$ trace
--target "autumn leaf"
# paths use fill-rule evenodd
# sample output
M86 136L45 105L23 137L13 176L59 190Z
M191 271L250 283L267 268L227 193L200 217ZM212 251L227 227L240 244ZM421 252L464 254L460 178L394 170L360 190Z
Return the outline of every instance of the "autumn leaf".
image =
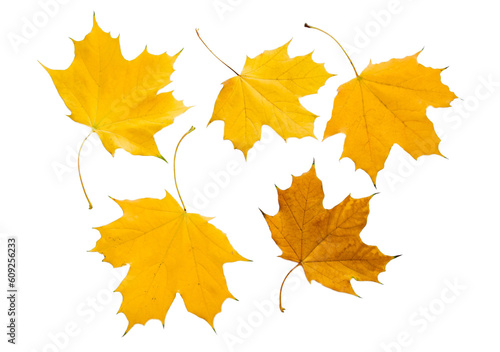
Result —
M213 114L209 124L218 120L224 121L224 138L232 141L234 147L242 151L246 157L248 151L261 137L261 129L264 124L272 128L285 140L292 137L300 138L308 136L313 137L314 122L317 116L308 111L301 105L299 98L316 93L325 83L327 79L333 76L324 69L324 65L315 63L312 59L312 54L290 58L287 52L289 42L274 50L266 51L254 58L247 57L243 70L240 74L228 66L236 75L223 83L223 87L216 101Z
M369 64L359 76L353 64L356 78L340 86L335 100L331 119L327 124L324 139L341 132L346 135L342 158L347 157L353 160L357 168L365 169L375 185L377 173L382 169L393 145L398 144L415 159L423 155L442 155L438 147L440 140L436 133L432 122L427 118L426 111L428 107L449 107L451 102L458 97L448 87L441 82L441 72L445 69L435 69L421 65L416 61L420 52L414 55L378 64ZM311 28L320 29L305 25Z
M98 134L105 148L113 155L116 149L121 148L135 155L160 156L153 135L163 128L173 123L174 118L187 110L183 103L175 99L171 92L157 94L159 90L171 82L169 77L173 72L173 65L178 55L170 56L166 54L156 55L149 54L146 50L132 61L124 59L121 53L119 39L111 36L100 29L94 17L93 30L81 41L75 41L75 59L67 70L53 70L46 68L63 100L71 111L70 118L77 122L91 127L94 132Z
M188 213L179 204L168 192L163 199L146 198L135 200L114 200L123 209L123 216L110 224L97 228L102 235L93 251L105 255L104 261L111 263L115 268L130 264L130 269L126 277L117 289L123 296L123 301L119 311L125 314L129 322L127 332L136 324L145 324L148 320L157 319L163 322L176 294L180 294L188 311L207 321L213 327L214 316L221 311L222 303L228 298L234 298L227 287L222 264L246 260L233 249L224 233L208 222L212 219L193 213Z
M321 182L317 177L314 164L310 171L299 177L293 177L292 186L286 190L278 190L279 211L274 217L263 213L271 231L273 239L282 251L281 257L288 260L298 263L288 274L285 278L297 267L302 267L309 282L314 280L329 288L337 291L356 295L349 280L378 282L378 274L384 271L387 263L395 257L382 254L377 247L367 245L360 240L360 233L367 223L370 197L355 199L349 196L338 205L331 209L324 209L323 204L324 195ZM280 308L283 312L280 292Z
M210 219L194 213L188 213L182 209L169 193L162 199L115 200L123 211L123 217L105 226L98 227L102 237L92 251L102 253L105 257L104 261L111 263L115 268L130 264L130 269L127 276L117 289L123 296L123 302L119 311L124 313L129 321L127 331L136 324L144 324L151 319L158 319L163 322L167 312L177 293L180 293L188 311L206 320L213 327L214 316L220 312L222 303L228 298L234 298L227 287L222 267L224 263L246 260L233 249L224 233L208 222Z
M187 110L184 104L173 97L172 92L158 93L159 90L171 82L170 77L173 72L173 65L178 55L170 56L166 54L152 55L145 50L138 57L131 61L123 59L118 38L113 38L99 28L94 15L93 30L81 41L74 41L75 49L75 57L71 65L66 70L53 70L45 67L52 79L60 95L71 112L70 118L91 128L91 133L97 133L107 151L114 155L116 149L121 148L134 155L155 156L162 158L154 139L154 133L173 123L174 118Z

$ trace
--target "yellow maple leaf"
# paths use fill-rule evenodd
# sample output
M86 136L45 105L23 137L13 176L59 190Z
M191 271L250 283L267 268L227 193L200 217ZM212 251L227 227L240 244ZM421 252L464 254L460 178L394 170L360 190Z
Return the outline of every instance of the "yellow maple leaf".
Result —
M210 223L211 218L187 212L178 188L175 167L177 151L181 142L194 128L193 126L180 140L175 150L173 166L175 184L182 206L167 192L163 199L148 198L133 200L114 200L123 209L123 216L110 224L96 228L102 234L92 251L101 253L105 256L104 260L117 268L130 264L129 272L116 291L122 293L123 301L119 311L125 314L129 322L126 333L136 324L143 324L152 319L157 319L163 322L176 294L180 294L188 311L207 321L213 328L214 318L227 298L234 298L228 289L223 271L223 264L233 262L247 260L236 252L229 242L225 234Z
M312 59L312 54L290 58L287 52L289 42L276 49L264 52L254 58L247 57L243 70L240 74L228 66L236 75L223 83L223 87L216 101L213 114L209 124L217 120L224 121L224 138L232 141L234 147L242 151L246 157L248 151L261 137L261 129L264 124L272 128L285 140L291 137L301 138L308 136L313 137L314 122L317 116L305 109L299 102L299 98L316 93L325 83L327 79L333 76L324 69L324 65L315 63Z
M101 234L101 238L92 251L105 255L104 261L111 263L115 268L130 264L130 269L126 277L117 289L123 296L123 302L119 311L125 314L129 322L127 332L136 324L144 324L151 319L158 319L163 322L167 312L178 292L181 296L188 311L206 320L213 327L214 316L221 311L222 303L228 298L234 298L228 290L223 272L223 263L246 260L233 249L224 233L208 222L211 218L204 217L198 214L186 212L169 193L162 199L115 200L123 211L123 216L110 224L97 228Z
M448 107L456 97L447 86L441 83L440 76L442 70L425 67L417 62L417 54L401 59L393 59L385 63L371 64L356 78L340 86L335 100L331 119L327 124L324 138L340 133L346 134L342 157L348 157L353 160L357 168L365 169L375 185L377 173L383 168L392 146L397 143L415 159L423 155L442 155L438 148L440 140L435 131L432 123L426 116L426 107Z
M314 165L310 171L298 177L293 177L292 186L286 190L278 190L279 211L276 215L272 216L263 213L271 231L273 239L282 251L282 258L298 263L287 275L283 283L291 272L298 267L302 267L309 282L314 280L329 288L338 291L355 295L350 280L378 282L378 274L384 271L387 263L395 257L382 254L377 247L367 245L360 240L360 232L366 225L369 212L369 201L371 197L356 199L349 196L338 205L331 209L324 209L323 204L324 195L321 181L317 178ZM284 310L281 304L281 289L280 292L280 310Z
M342 157L347 157L353 160L357 168L365 169L375 185L377 173L382 169L393 145L398 144L415 159L423 155L442 155L438 148L440 140L435 131L432 122L427 118L426 111L428 107L449 107L451 102L458 97L447 86L442 83L440 74L445 69L435 69L418 64L417 58L420 53L400 59L393 59L387 62L376 64L371 63L359 75L350 58L337 40L323 30L305 24L306 27L318 30L330 36L342 49L349 59L357 77L340 86L334 102L332 116L326 127L324 139L341 132L346 135Z
M75 49L75 57L70 67L64 70L53 70L45 67L52 79L60 95L71 112L70 118L79 123L89 126L100 138L105 148L113 155L116 149L121 148L134 155L161 156L157 148L153 135L163 128L173 123L174 118L187 110L183 103L175 99L170 91L158 94L159 90L171 82L169 77L173 72L173 65L178 55L170 56L165 53L160 55L152 55L145 50L138 57L131 61L123 59L118 38L113 38L99 27L94 17L92 31L81 41L74 41Z

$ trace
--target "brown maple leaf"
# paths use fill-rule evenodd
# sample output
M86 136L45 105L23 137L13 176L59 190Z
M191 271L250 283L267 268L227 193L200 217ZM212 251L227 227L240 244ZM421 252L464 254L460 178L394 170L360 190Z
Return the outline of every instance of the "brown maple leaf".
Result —
M371 197L356 199L349 196L338 205L331 209L324 209L323 204L324 195L321 182L317 177L314 164L310 171L298 177L293 177L292 186L286 190L278 190L279 212L273 216L263 214L270 228L273 239L283 252L280 257L298 263L287 275L283 283L291 272L298 267L302 267L309 282L314 280L334 290L355 295L350 280L378 282L378 274L384 271L387 263L395 257L382 254L377 247L364 244L360 238L360 232L365 227L369 210L368 204ZM280 308L283 312L280 292Z

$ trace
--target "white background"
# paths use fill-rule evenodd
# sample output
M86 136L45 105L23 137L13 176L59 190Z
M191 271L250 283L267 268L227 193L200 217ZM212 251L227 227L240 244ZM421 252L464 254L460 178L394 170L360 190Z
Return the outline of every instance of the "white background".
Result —
M0 233L19 237L19 344L13 348L6 344L5 328L0 328L0 349L10 351L231 351L340 351L345 352L498 350L499 282L498 179L500 62L498 4L490 0L463 1L451 0L360 0L356 1L306 0L159 0L127 1L67 0L43 19L43 6L36 0L4 2L1 14L0 84ZM163 196L165 189L175 196L171 165L151 157L138 157L119 150L113 159L96 139L85 147L82 163L84 181L95 208L89 212L76 172L74 154L89 129L66 118L68 111L40 62L53 69L67 69L75 54L70 37L80 41L91 30L93 10L102 29L120 38L124 58L133 59L147 46L150 53L175 53L184 48L176 63L172 86L175 97L194 107L155 136L161 153L171 162L176 143L192 124L198 128L182 143L178 157L179 185L189 211L215 217L214 224L226 233L235 249L254 262L224 265L229 288L239 301L227 300L215 321L216 334L206 322L187 312L179 296L171 307L164 328L158 320L134 328L123 338L127 323L124 314L116 315L122 299L119 293L111 293L119 283L114 274L127 272L113 269L97 253L88 253L100 236L93 227L104 225L122 216L119 208L109 197L128 199ZM394 147L374 190L368 176L347 159L339 161L344 136L338 135L320 143L338 86L355 75L339 48L325 35L303 27L304 21L327 30L349 48L359 72L373 59L374 63L411 55L425 47L418 61L434 68L448 67L441 79L463 100L455 100L451 109L428 109L428 115L442 135L440 150L448 159L435 156L420 158L418 164L399 148ZM383 284L352 282L362 299L308 283L299 269L285 286L283 314L278 311L275 293L293 264L277 257L280 253L258 208L272 215L278 211L276 186L289 188L292 176L308 171L314 158L326 192L325 207L331 208L351 192L356 198L380 192L371 202L371 212L361 238L386 254L399 255L379 277ZM318 94L301 100L316 115L315 138L291 139L286 143L269 128L264 128L266 141L253 150L248 163L229 141L222 141L223 123L218 122L206 127L222 83L234 74L213 58L195 36L196 27L213 50L238 72L246 59L284 44L293 37L289 50L291 57L314 51L313 59L338 76L331 78ZM23 21L34 21L38 30L16 47L8 38L22 36ZM213 175L225 170L228 165L236 165L238 173L222 186L215 186ZM5 237L1 249L0 287L5 286ZM6 299L0 300L0 326L6 325ZM231 10L220 14L215 6L227 3ZM446 287L454 283L461 287L455 294ZM67 337L67 326L76 330L76 336ZM488 79L498 83L492 88L484 84Z

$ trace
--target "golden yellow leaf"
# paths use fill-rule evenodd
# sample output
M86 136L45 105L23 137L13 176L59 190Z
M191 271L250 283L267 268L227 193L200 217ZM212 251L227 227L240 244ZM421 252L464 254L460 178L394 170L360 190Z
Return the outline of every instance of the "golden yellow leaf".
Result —
M152 55L145 50L138 57L131 61L124 59L121 53L119 39L111 36L100 29L94 17L93 30L81 41L74 41L75 49L75 57L70 67L65 70L54 70L46 68L52 79L60 95L71 112L70 118L77 122L91 127L99 136L105 148L113 155L116 149L121 148L135 155L161 156L157 148L153 135L163 128L173 123L174 118L187 110L183 103L175 99L171 92L157 94L159 90L171 82L169 77L173 72L173 65L178 55L170 57L166 54Z
M371 281L378 282L378 274L384 271L387 263L395 257L381 254L377 247L364 244L360 238L360 232L365 227L369 210L368 204L371 197L356 199L349 196L337 206L328 210L323 207L324 196L321 181L317 178L314 165L310 171L298 177L293 177L292 186L286 190L278 190L279 212L274 216L263 214L270 228L273 239L282 251L282 258L298 263L294 269L299 266L303 268L308 281L314 280L331 289L356 295L349 280L354 279L360 281Z
M342 157L347 157L353 160L357 168L365 169L375 185L377 173L383 168L392 146L397 143L415 159L422 155L441 154L438 148L440 140L435 131L432 122L426 117L426 110L429 106L436 107L448 107L457 96L441 81L440 73L444 70L425 67L417 62L418 54L401 59L395 59L379 64L370 64L358 77L340 86L335 100L331 120L327 123L324 139L340 132L346 135Z
M162 199L115 200L123 211L123 216L110 224L97 228L101 234L101 238L92 251L101 253L105 256L104 261L111 263L115 268L130 264L130 269L126 277L117 289L123 296L123 301L119 312L124 312L129 322L127 332L136 324L144 324L151 319L158 319L163 322L169 308L177 293L181 295L188 311L204 319L213 327L213 321L216 314L221 311L221 305L228 298L234 298L228 290L223 272L223 263L246 260L233 249L224 233L208 222L211 218L184 211L169 193Z
M241 74L225 81L215 104L213 115L209 123L218 120L225 121L224 138L232 141L235 147L243 152L246 157L248 151L261 137L261 129L263 125L267 125L274 129L285 140L291 137L301 138L308 136L314 137L313 130L316 116L304 108L299 101L300 97L316 93L325 83L327 79L333 76L324 69L324 65L315 63L312 59L312 54L290 58L287 52L289 42L278 49L265 52L252 59L248 57Z

